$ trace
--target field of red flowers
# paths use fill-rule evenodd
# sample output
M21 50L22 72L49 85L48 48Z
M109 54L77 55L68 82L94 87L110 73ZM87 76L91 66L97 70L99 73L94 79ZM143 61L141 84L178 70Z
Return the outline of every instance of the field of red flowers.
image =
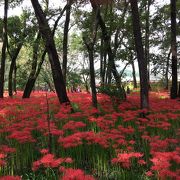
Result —
M14 98L5 98L0 100L0 180L17 180L21 179L30 180L54 180L58 179L67 180L92 180L96 179L105 180L127 180L134 179L141 180L160 179L164 180L169 179L176 180L180 179L180 150L178 137L180 134L180 100L170 100L166 93L150 93L150 105L151 107L149 111L139 109L139 93L133 93L129 95L127 101L122 103L115 108L108 96L100 94L98 96L99 105L98 110L91 107L91 95L83 93L75 93L69 94L75 112L72 113L70 108L64 105L60 105L54 93L34 92L31 98L22 100L20 91ZM143 111L147 115L143 117L141 115Z

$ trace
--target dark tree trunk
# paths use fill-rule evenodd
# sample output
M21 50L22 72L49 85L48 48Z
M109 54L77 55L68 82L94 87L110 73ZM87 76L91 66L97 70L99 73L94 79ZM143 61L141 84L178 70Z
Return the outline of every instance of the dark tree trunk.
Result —
M36 77L35 77L37 65L38 57L39 46L40 42L41 36L40 32L39 32L33 46L33 54L32 63L31 70L28 80L26 84L22 98L29 98L35 83Z
M147 62L148 72L147 70L148 78L148 84L150 81L150 69L149 54L149 22L150 24L149 20L150 12L150 8L151 0L148 0L146 6L146 23L145 27L146 25L145 30L145 58Z
M8 88L9 96L12 97L13 95L13 71L15 71L16 67L15 68L16 64L16 60L18 56L23 44L21 43L20 43L15 51L12 55L10 67L9 74L8 84Z
M103 62L104 68L103 66L103 71L102 74L103 72L104 84L107 84L106 78L107 74L107 53L104 49Z
M64 32L63 43L63 56L62 71L63 75L65 84L66 84L66 80L67 66L67 62L68 46L68 41L69 25L70 20L71 6L71 1L73 0L67 0L66 16L64 28Z
M88 84L86 81L85 84L86 92L89 93L89 89Z
M177 98L177 91L178 87L177 80L177 53L176 36L176 0L171 0L171 43L172 59L172 79L171 94L170 92L171 96L171 99L173 99Z
M179 81L179 85L178 94L179 99L180 97L180 83Z
M42 35L42 37L45 43L49 58L49 59L51 66L54 83L55 87L59 100L60 103L68 103L70 102L68 97L67 94L65 85L61 68L57 52L54 41L52 32L50 28L40 5L38 1L39 0L31 0L39 25L39 28Z
M139 69L140 79L140 92L141 106L142 110L144 108L149 108L149 103L148 88L148 81L147 66L147 62L144 56L143 44L142 43L142 38L140 24L139 14L138 9L137 0L130 0L132 13L132 18L133 30L135 42L135 44L137 55Z
M13 83L13 90L15 93L16 95L17 93L16 82L17 70L16 63L15 61L14 70Z
M3 98L4 88L4 83L5 67L6 56L7 42L7 26L8 10L8 0L4 0L4 12L3 27L3 42L2 49L1 60L0 75L0 98Z
M168 76L169 70L169 62L170 60L171 48L168 54L166 65L165 79L165 89L168 90L169 86L169 80Z
M131 64L132 66L132 70L133 80L133 84L134 88L137 88L137 86L136 73L134 63L134 62L133 60Z
M88 51L89 59L90 76L90 83L92 95L92 103L93 107L97 108L97 98L96 87L95 78L94 61L94 46L96 41L97 31L98 26L97 17L98 11L93 11L92 13L95 17L96 18L92 19L92 27L89 27L90 30L91 28L91 39L86 38L88 37L83 37L83 39Z
M97 98L95 79L94 63L94 55L93 51L94 53L93 47L89 47L88 50L89 58L90 74L90 82L92 94L92 101L93 107L97 108Z
M104 85L104 72L103 74L104 70L104 47L103 49L104 46L103 39L101 36L101 41L100 54L100 73L101 85Z

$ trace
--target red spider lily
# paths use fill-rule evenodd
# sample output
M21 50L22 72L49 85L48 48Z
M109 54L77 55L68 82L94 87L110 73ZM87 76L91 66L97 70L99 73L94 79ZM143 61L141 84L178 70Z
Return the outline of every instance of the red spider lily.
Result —
M72 163L74 161L70 158L58 158L56 159L53 154L52 154L48 153L50 154L45 154L40 160L33 162L33 165L32 170L35 171L38 169L39 169L40 166L44 166L45 168L49 167L54 168L58 167L64 162L68 163Z
M63 127L64 130L69 130L67 129L75 131L76 130L80 128L82 128L86 126L86 124L82 122L80 122L70 121L66 123Z
M48 154L49 152L49 150L47 149L42 149L40 150L41 154Z
M119 163L123 166L122 167L126 168L130 168L131 164L130 159L134 157L135 158L140 158L144 155L143 154L134 152L129 152L131 153L122 153L117 155L117 158L114 158L110 161L114 164L115 163Z
M2 176L4 177L0 177L0 180L21 180L21 177L19 176Z
M152 142L150 142L151 150L152 152L161 151L166 151L167 147L168 149L169 144L167 140L166 139L164 140L152 140Z
M73 162L72 158L64 158L64 162L68 163L72 163Z
M171 152L154 152L153 157L151 160L153 162L153 166L151 168L152 171L156 171L158 172L158 176L163 179L166 179L168 177L173 178L173 179L177 177L178 176L177 172L174 172L170 170L171 166L171 161L175 161L176 163L180 163L180 157L179 152L175 151Z
M0 159L0 167L3 166L7 165L6 164L6 162L5 161Z
M31 132L24 130L20 131L14 131L11 133L12 134L6 137L10 139L15 139L19 142L21 143L32 142L36 142L36 140L32 137Z
M6 154L0 153L0 159L2 159L6 157Z
M62 168L59 170L63 172L63 175L62 180L94 180L94 178L92 176L88 175L87 175L80 169L76 169L68 168L66 169Z
M6 165L6 163L4 159L7 155L3 153L0 153L0 167Z
M72 135L66 136L68 137L63 137L59 138L58 142L61 143L62 143L63 147L66 148L75 147L81 144L82 144L82 139L83 133L79 132L76 133Z
M147 171L146 174L146 176L150 177L154 175L153 174L152 171Z
M139 159L141 160L138 160L138 164L143 165L147 164L146 163L143 159Z
M129 126L126 128L125 128L121 125L119 125L118 128L122 134L133 134L134 132L134 128L133 128L130 126Z

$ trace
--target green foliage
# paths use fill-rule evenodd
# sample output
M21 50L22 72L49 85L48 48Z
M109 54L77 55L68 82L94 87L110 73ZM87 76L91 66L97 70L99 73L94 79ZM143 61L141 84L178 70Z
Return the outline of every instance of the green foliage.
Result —
M70 49L73 51L82 51L83 49L83 45L81 44L83 44L81 35L76 34L78 33L73 33L70 38Z
M126 99L125 98L124 95L125 91L123 87L122 86L120 90L116 85L105 85L107 86L102 86L98 87L98 92L105 94L106 94L112 98L116 98L121 101L122 100Z
M69 72L67 76L67 86L70 87L75 86L75 87L81 84L82 84L81 76L77 73L75 72Z

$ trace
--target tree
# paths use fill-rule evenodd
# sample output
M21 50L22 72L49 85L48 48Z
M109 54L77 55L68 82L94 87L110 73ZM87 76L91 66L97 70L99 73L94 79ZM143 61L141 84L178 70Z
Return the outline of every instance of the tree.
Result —
M39 45L41 37L39 32L36 39L33 43L33 59L32 63L31 70L27 83L26 83L23 95L23 98L29 98L34 87L37 79L40 73L41 69L42 66L45 60L46 55L47 53L47 49L45 48L42 53L42 48L39 47ZM67 4L60 13L60 14L56 20L54 24L52 32L53 36L54 36L56 28L57 28L59 20L60 20L67 6ZM54 90L51 85L51 84L48 80L48 78L44 78L47 76L43 76L43 79L48 85L51 91L55 91ZM46 8L46 12L48 9L48 1L45 2ZM42 54L41 55L40 60L38 65L38 58L39 60L38 54Z
M38 0L31 0L32 5L34 9L36 17L38 21L39 27L39 29L42 35L43 40L44 40L48 55L51 66L54 83L55 87L59 100L60 103L68 103L70 102L68 97L67 94L65 85L61 68L55 44L53 37L53 34L49 26L44 13L40 5Z
M178 83L177 82L177 54L176 37L176 0L171 0L171 44L172 60L172 82L171 91L170 96L171 94L171 99L173 99L177 98Z
M24 90L23 97L24 98L29 98L32 90L34 86L36 78L36 72L38 57L38 53L40 50L40 45L41 35L39 31L37 35L37 36L33 44L33 53L32 62L31 71L27 82Z
M145 6L146 13L145 16L146 16L145 19L145 58L147 62L148 68L148 83L150 80L150 68L149 49L150 49L149 46L149 41L150 31L149 33L150 29L149 27L150 21L149 22L150 16L150 6L152 2L151 1L153 0L148 0ZM150 82L149 85L150 87Z
M7 38L7 26L8 10L8 0L4 0L4 12L3 27L3 44L2 49L1 60L0 75L0 98L3 98L4 88L4 83L5 67L6 55L7 43L8 39Z
M98 25L97 16L96 18L98 11L93 11L92 14L92 26L94 27L89 27L90 30L91 28L90 36L91 36L90 38L83 36L83 39L87 49L89 58L89 62L90 76L90 82L92 94L92 103L93 107L97 108L97 99L96 86L95 79L94 62L94 48L96 40L97 31Z
M65 84L66 84L66 80L67 66L67 62L68 46L68 40L69 26L70 18L71 8L72 0L67 0L66 16L64 27L63 45L63 57L62 70Z
M28 29L26 23L28 16L28 14L24 11L22 17L17 16L9 17L8 20L8 34L9 42L8 40L7 50L10 57L11 62L9 70L8 83L8 88L9 96L12 97L13 95L13 86L16 93L16 61L20 52L20 51L22 48L23 44L25 44L25 39L27 36ZM14 73L14 79L13 76L13 71ZM13 25L16 24L16 26Z
M145 59L143 46L142 42L142 38L140 24L139 14L138 9L137 0L130 0L132 15L132 22L134 38L136 51L137 53L138 64L139 68L140 80L140 93L141 105L141 109L145 108L149 108L149 104L148 89L148 83L147 66L147 60Z
M113 74L117 87L121 92L124 92L123 87L122 88L120 78L115 63L115 53L113 53L113 52L111 45L111 37L109 33L108 32L107 27L101 15L100 7L98 2L93 0L90 0L92 8L93 8L94 12L97 12L97 21L99 26L100 26L102 33L102 37L105 44L105 51L107 52L108 56L108 61L107 77L108 75L110 80L111 74L111 73ZM118 38L119 33L120 29L118 27L115 38L117 37ZM117 47L115 45L114 52L116 52L116 51L118 47L119 43L116 42ZM127 4L126 3L125 9L123 14L125 14L127 6ZM124 99L126 99L126 95L127 94L123 93ZM116 41L116 39L114 40Z

